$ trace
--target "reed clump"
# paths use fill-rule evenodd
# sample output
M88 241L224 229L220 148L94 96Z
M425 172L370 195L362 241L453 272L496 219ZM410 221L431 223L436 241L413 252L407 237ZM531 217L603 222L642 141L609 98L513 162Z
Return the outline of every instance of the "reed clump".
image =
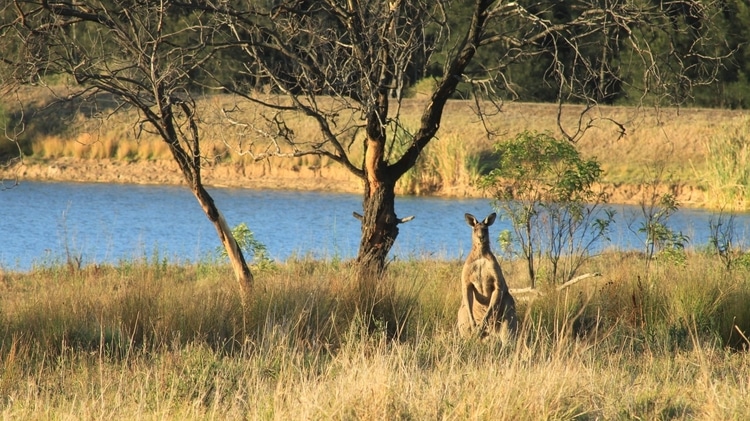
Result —
M279 419L742 419L750 410L750 360L746 357L750 315L744 304L750 296L748 268L725 269L715 256L693 251L685 264L657 260L646 266L638 255L610 252L590 261L588 269L604 275L561 292L545 285L535 300L519 299L520 330L515 344L460 338L454 326L460 298L456 293L461 262L421 260L393 262L382 281L364 288L356 283L351 262L293 259L259 273L252 300L242 307L228 266L211 263L172 263L156 259L86 267L43 265L27 273L0 272L0 390L3 417L21 419L84 418ZM503 263L511 288L522 286L520 262Z

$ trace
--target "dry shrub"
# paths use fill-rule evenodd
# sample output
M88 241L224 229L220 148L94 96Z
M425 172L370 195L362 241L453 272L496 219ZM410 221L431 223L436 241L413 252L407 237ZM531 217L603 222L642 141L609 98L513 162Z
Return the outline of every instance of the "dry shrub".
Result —
M209 141L204 143L202 146L203 155L208 162L212 164L217 164L230 159L231 157L231 150L226 144L222 142Z
M138 144L134 142L130 141L121 141L118 142L116 151L114 157L119 160L134 160L138 155Z
M77 141L65 141L65 156L72 157L80 159L84 159L88 158L89 153L90 149L90 145L86 143L81 143Z
M147 139L141 139L138 143L138 151L137 155L139 159L146 160L160 160L171 159L171 154L168 146L164 141L149 138Z
M107 137L96 140L90 145L89 159L109 159L114 157L117 149L117 143L114 139Z
M65 156L66 148L65 142L59 136L49 136L41 138L37 141L32 143L31 147L33 155L43 158L57 158Z
M89 133L81 133L75 140L68 145L69 151L68 156L80 159L108 159L114 156L114 151L116 146L111 138L100 138Z
M707 153L705 169L702 173L703 183L706 187L713 206L717 208L746 209L750 201L750 149L748 145L749 134L747 128L750 122L750 118L744 118L740 126L728 125L710 135L705 142Z

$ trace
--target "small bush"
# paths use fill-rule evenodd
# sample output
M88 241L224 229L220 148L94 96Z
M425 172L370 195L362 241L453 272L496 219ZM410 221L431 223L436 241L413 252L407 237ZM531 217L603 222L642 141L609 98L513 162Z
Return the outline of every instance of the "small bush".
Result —
M495 143L496 153L499 158L496 167L480 179L480 186L492 194L494 204L512 223L516 241L520 243L521 255L526 259L531 287L535 287L537 278L541 271L547 271L552 282L565 282L573 278L581 266L600 242L607 239L607 234L614 218L614 210L600 209L607 195L592 188L600 179L602 171L596 159L583 159L571 142L557 139L548 134L524 131L512 139ZM541 266L541 262L548 262L548 267ZM503 240L507 241L511 238L506 234Z

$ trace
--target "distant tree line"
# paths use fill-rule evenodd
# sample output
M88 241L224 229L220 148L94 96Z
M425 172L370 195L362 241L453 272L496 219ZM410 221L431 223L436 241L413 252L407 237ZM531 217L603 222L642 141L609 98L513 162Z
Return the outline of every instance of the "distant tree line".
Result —
M702 2L675 0L665 6L669 13L667 22L648 22L645 14L643 22L632 22L633 31L642 31L652 25L661 27L661 31L652 31L646 35L651 53L673 60L688 71L680 73L681 80L668 82L670 92L653 92L653 101L667 97L671 103L693 106L724 108L750 108L750 3L746 0L721 0L718 7L702 8ZM600 31L596 36L609 38L606 49L583 32L587 30L585 26L574 27L588 37L587 43L572 45L552 35L535 41L535 49L521 56L505 54L513 45L493 46L479 50L466 72L467 76L488 74L487 69L503 69L493 80L483 80L478 84L503 99L530 102L556 102L566 84L553 76L561 70L554 67L565 64L570 68L589 68L579 74L584 80L577 81L586 91L585 95L571 93L565 100L571 103L595 100L600 104L619 105L633 105L650 99L634 48L641 48L627 43L623 25L612 31ZM212 44L210 62L194 68L190 74L195 90L216 85L210 81L234 79L238 85L262 87L262 80L254 80L253 63L248 63L246 54L237 48L218 49ZM437 44L438 49L428 48L412 50L405 68L405 88L413 87L423 80L438 79L444 75L445 58L450 56L449 44ZM554 0L539 0L525 7L544 25L555 25L585 18L586 11L579 3ZM449 3L444 26L426 27L422 35L426 46L433 46L434 34L447 28L451 33L466 33L474 0L456 0ZM490 21L485 31L498 35L522 32L529 19L510 16L506 19ZM67 28L81 45L99 48L107 45L107 36L89 32L89 26ZM269 49L268 56L277 56L276 70L282 79L287 75L289 88L293 90L296 82L293 76L300 63L295 63ZM193 7L170 8L171 19L164 22L165 26L177 28L200 15ZM243 2L233 0L224 3L236 8L241 3L272 9L274 5L291 3L271 0ZM720 66L707 68L701 55L713 49L714 56L727 56ZM478 82L459 84L454 98L470 98ZM321 28L335 28L342 23L322 13L317 17ZM296 1L296 7L315 13L314 1ZM638 0L644 8L662 2L658 0ZM2 10L4 22L11 20L12 7ZM190 37L192 33L175 31L176 36ZM698 80L711 80L711 84L693 83ZM122 2L113 0L103 0L102 4ZM591 68L602 70L597 78ZM603 8L607 8L607 0L599 0ZM706 25L713 36L706 37ZM39 44L40 51L48 47ZM570 38L580 34L570 33Z
M669 22L650 22L644 15L644 22L632 22L634 31L653 25L663 26L660 31L652 31L647 37L652 54L676 61L689 70L680 79L666 85L672 92L653 92L660 97L668 96L673 103L693 106L723 108L750 108L750 3L746 0L722 0L719 8L709 11L700 7L703 3L677 0L667 4ZM549 77L557 72L552 66L559 66L560 57L571 68L601 68L600 78L591 78L596 72L588 72L583 83L587 92L586 98L567 97L568 102L583 102L595 99L599 104L618 105L633 105L649 99L648 93L644 96L643 67L639 65L634 48L640 48L627 42L621 26L608 33L602 31L597 36L614 40L619 49L612 50L603 48L604 43L591 42L573 46L551 36L539 40L533 53L525 55L524 60L507 63L492 48L479 51L469 70L477 70L479 74L487 74L481 68L505 68L504 77L488 82L504 99L528 102L554 102L558 100L562 83ZM586 12L578 3L555 0L539 0L529 7L541 19L555 25L582 17ZM462 31L468 20L460 10L470 10L473 0L459 0L452 3L453 12L449 13L451 30ZM732 52L722 66L708 68L697 49L712 50L716 57ZM496 22L487 30L500 34L517 30L514 18ZM427 74L416 75L415 79L440 76L440 66L433 66ZM715 73L709 85L698 81L707 79L707 72ZM643 5L663 3L659 0L642 0ZM710 25L711 38L705 38L705 25ZM572 61L581 59L588 61L583 67ZM599 1L605 9L607 0ZM587 29L578 27L581 32Z

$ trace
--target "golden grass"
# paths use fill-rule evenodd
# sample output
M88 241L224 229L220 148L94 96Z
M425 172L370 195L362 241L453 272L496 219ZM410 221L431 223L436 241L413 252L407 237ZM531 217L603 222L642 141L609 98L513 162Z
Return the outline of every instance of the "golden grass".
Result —
M576 144L584 157L596 157L604 171L603 183L612 186L657 183L669 186L686 186L716 201L705 206L742 209L750 205L750 200L737 197L738 192L750 191L743 180L731 179L738 171L716 166L732 156L717 155L717 139L732 137L743 139L750 130L745 112L733 110L617 107L601 106L590 110L579 120L582 107L566 106L562 113L562 126L567 133L574 133L580 124L590 127ZM473 101L451 101L446 106L440 131L423 153L416 167L399 182L399 193L441 193L466 190L491 163L492 143L511 138L521 131L548 131L559 137L557 106L550 104L507 103L483 120L475 114ZM73 157L83 159L153 160L172 159L168 149L159 138L135 125L137 114L127 111L104 117L88 119L68 109L73 123L40 115L26 133L43 133L30 140L30 153L39 158ZM256 152L269 150L265 134L270 129L255 105L225 96L212 96L199 100L198 107L201 118L202 151L208 164L240 165L250 173L310 170L313 177L320 168L336 172L339 165L324 157L280 158L255 162L248 153L252 144ZM313 142L321 137L314 120L289 114L286 121L299 142ZM416 129L427 98L405 99L398 113L404 128L412 131ZM355 141L349 151L353 164L362 162L362 143ZM221 113L221 108L238 110L231 117L244 125L230 124ZM339 114L340 121L357 121L343 110ZM320 100L323 106L335 109L336 102ZM403 151L406 145L395 142L394 151ZM623 125L626 134L620 136L620 128L613 120ZM403 142L409 142L409 136L400 136ZM27 99L31 104L43 101Z
M706 141L718 133L746 127L745 113L741 111L698 109L637 109L625 107L599 107L588 113L586 118L593 118L592 126L579 142L579 147L584 154L597 157L609 170L611 177L616 178L627 169L664 162L678 175L689 178L695 175L693 168L703 166L706 156ZM473 102L455 101L448 104L436 143L435 153L467 148L470 152L490 150L493 141L512 137L523 130L549 131L555 134L559 133L555 117L557 110L555 105L507 103L501 112L489 117L485 123L493 134L489 138L482 123L472 110ZM203 139L210 144L220 144L225 151L230 145L235 150L246 150L235 144L242 135L229 125L211 108L226 105L209 100L201 103L204 114ZM94 138L110 138L118 144L137 143L131 128L133 115L127 113L96 122L96 128L105 123L110 131ZM307 142L319 136L314 123L303 119L293 119L291 125L300 141ZM423 102L413 99L406 101L400 112L407 127L416 127ZM569 133L575 129L580 107L569 106L564 109L564 127ZM625 137L619 139L618 127L606 119L613 119L624 124L626 131ZM257 114L247 103L241 114L250 116ZM141 138L159 140L151 134L142 133ZM143 157L150 156L147 152L138 154ZM147 142L141 147L150 148Z
M454 329L461 262L421 261L393 262L384 281L363 291L356 290L349 263L291 260L259 274L253 298L245 309L240 304L229 267L215 264L173 265L157 259L72 271L65 267L40 267L27 274L0 273L0 340L2 417L24 419L138 418L143 419L532 419L743 419L750 410L750 362L745 351L735 351L724 344L742 345L727 339L728 321L750 331L750 312L743 304L750 294L747 269L725 272L716 258L696 252L684 266L656 261L648 268L635 256L613 252L593 260L587 270L601 271L605 276L563 293L544 287L545 295L532 301L518 301L523 328L515 344L460 338ZM521 262L504 262L511 287L523 286Z

